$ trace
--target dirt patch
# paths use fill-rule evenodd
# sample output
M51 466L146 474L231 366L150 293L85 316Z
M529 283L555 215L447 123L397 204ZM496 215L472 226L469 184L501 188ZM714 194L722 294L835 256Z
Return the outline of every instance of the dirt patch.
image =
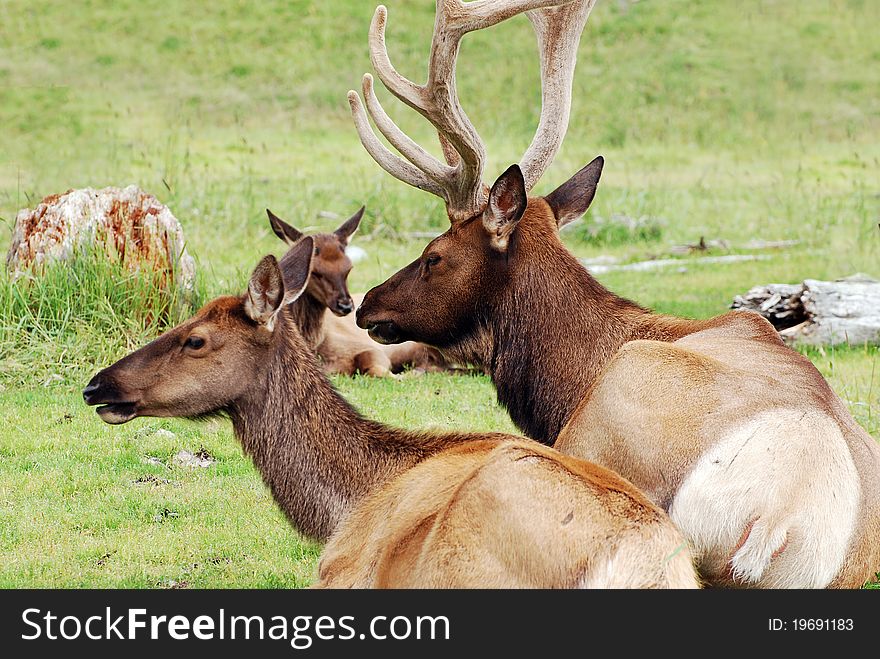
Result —
M179 451L173 458L173 463L178 466L185 467L193 469L198 468L205 468L209 467L217 461L204 447L200 447L199 450L194 453L184 450Z
M168 579L157 583L158 587L166 589L184 589L189 588L189 582L185 580L178 580Z
M205 460L217 461L216 459L204 446L200 446L198 450L194 455L198 458Z
M168 519L179 518L179 513L168 508L164 508L153 516L153 521L158 522L162 522Z
M102 556L96 561L96 566L100 567L104 566L116 551L106 553Z
M156 486L167 485L171 483L171 481L167 479L158 477L154 475L149 474L140 477L133 481L133 484L138 485L149 485Z

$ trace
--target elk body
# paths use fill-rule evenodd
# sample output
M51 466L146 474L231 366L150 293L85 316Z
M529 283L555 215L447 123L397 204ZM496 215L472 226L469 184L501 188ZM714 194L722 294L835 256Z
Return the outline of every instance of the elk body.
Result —
M254 271L244 296L219 298L206 305L196 316L94 376L82 395L106 423L124 423L138 416L203 416L218 413L229 414L237 437L291 523L304 534L327 542L319 567L319 587L697 587L686 543L665 514L625 480L601 467L559 453L534 442L500 434L410 433L364 419L333 390L285 308L307 285L313 247L312 239L306 236L288 254L284 279L273 256L265 257ZM285 292L285 278L293 287Z
M599 157L546 197L527 196L556 153L567 123L577 39L593 3L589 0L561 3L513 1L488 4L438 0L428 82L420 87L401 77L391 66L384 44L385 8L377 9L370 31L371 61L387 89L421 112L438 129L448 164L433 160L395 127L376 100L370 76L365 76L363 92L375 125L409 162L392 155L373 135L356 92L348 93L361 142L382 167L405 182L439 195L446 203L451 229L428 244L420 258L368 293L358 311L358 323L380 341L421 340L460 360L484 366L515 423L529 436L569 454L599 463L625 476L669 513L691 544L702 577L712 585L754 587L858 587L880 567L880 447L856 422L809 360L783 345L772 326L755 313L737 312L698 322L655 314L608 291L595 280L559 240L558 229L584 213L593 199L604 162ZM455 98L454 67L459 41L466 31L492 25L526 8L538 37L541 56L543 104L538 133L519 165L511 166L489 190L481 181L484 148Z
M353 265L346 252L349 241L357 230L364 211L363 207L332 233L319 233L312 236L315 252L312 272L304 294L291 304L291 312L300 331L308 344L320 357L325 373L351 375L360 373L376 377L386 377L410 368L420 371L442 371L453 370L437 349L413 341L397 345L382 345L371 339L367 332L358 327L350 313L363 297L349 294L347 279ZM292 248L303 238L304 234L267 209L271 227L277 236ZM283 273L286 269L286 262L283 256L280 265Z

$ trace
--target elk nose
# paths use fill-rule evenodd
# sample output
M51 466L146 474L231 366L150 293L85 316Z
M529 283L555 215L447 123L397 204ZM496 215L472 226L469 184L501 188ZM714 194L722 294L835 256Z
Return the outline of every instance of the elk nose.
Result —
M364 298L357 310L355 316L356 320L356 324L362 329L366 329L366 322L364 319L364 302L367 300Z
M83 389L82 393L85 403L90 405L97 398L102 386L99 375L95 375L90 381L87 386Z
M336 306L337 311L342 315L346 315L353 310L353 301L349 298L345 298L347 299L337 301Z

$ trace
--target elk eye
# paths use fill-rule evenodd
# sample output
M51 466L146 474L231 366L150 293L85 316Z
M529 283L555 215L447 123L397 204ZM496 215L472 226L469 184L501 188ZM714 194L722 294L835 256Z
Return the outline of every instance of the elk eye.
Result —
M427 257L426 260L426 265L431 266L437 265L441 261L441 257L435 254Z
M205 344L205 340L198 336L192 335L185 340L184 346L191 349L196 350L202 348Z
M313 271L311 275L311 277L318 280L323 279L323 277L320 272L315 272Z

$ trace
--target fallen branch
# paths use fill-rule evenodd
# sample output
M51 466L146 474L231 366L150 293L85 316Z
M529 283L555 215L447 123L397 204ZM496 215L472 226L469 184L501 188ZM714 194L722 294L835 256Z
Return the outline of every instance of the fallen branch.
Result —
M689 243L678 245L674 245L670 248L669 253L674 255L685 254L689 254L697 252L707 252L714 249L727 250L731 249L746 250L779 250L797 246L801 241L796 239L771 241L756 239L751 240L739 246L733 245L722 239L714 240L707 240L702 235L697 243Z
M580 262L593 274L601 274L614 271L648 271L676 266L683 267L702 264L722 264L769 259L771 257L764 255L747 255L733 254L735 255L712 256L690 259L654 259L619 265L620 264L591 264L585 259Z
M767 249L783 249L796 246L802 242L799 240L794 239L788 240L768 241L757 239L753 239L742 245L741 249L750 249L754 250Z

